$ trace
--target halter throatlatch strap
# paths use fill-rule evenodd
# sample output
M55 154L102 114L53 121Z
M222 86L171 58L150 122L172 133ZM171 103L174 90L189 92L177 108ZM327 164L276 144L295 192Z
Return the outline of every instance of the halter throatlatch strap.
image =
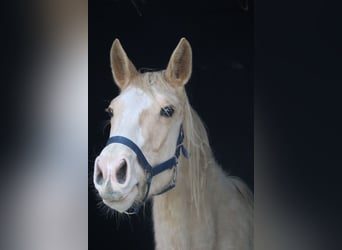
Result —
M146 179L146 189L144 197L142 201L138 204L136 204L125 213L129 214L134 214L138 212L140 207L145 203L148 197L149 192L152 180L153 177L166 170L173 169L173 176L168 186L155 195L159 195L164 193L175 187L177 175L177 171L178 159L181 152L186 158L190 157L187 151L183 145L184 135L183 129L181 125L174 156L167 160L153 167L149 163L141 150L134 142L127 138L122 136L114 136L109 138L107 142L106 146L113 143L117 143L122 144L128 147L135 152L141 164L145 171Z

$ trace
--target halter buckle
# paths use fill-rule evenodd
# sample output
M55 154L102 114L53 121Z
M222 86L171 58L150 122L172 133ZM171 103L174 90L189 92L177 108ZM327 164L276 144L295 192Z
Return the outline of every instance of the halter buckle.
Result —
M173 185L177 184L176 183L178 172L178 161L177 159L176 164L173 168L173 175L172 180L170 186Z

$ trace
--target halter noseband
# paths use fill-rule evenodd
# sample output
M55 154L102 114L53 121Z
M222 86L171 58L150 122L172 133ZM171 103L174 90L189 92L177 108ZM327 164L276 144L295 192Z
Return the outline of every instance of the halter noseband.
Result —
M145 203L148 197L149 192L152 180L153 177L166 170L173 169L173 176L168 186L161 191L154 195L159 195L164 193L175 187L176 182L177 174L178 159L180 155L180 151L186 158L190 157L187 151L183 145L184 135L183 129L181 125L178 137L177 142L175 153L171 158L153 167L149 163L140 148L132 141L126 137L120 136L114 136L109 138L107 142L106 146L113 143L119 143L124 145L128 147L135 152L141 164L145 171L146 179L146 185L147 185L145 194L143 199L141 202L133 204L133 206L124 213L130 214L134 214L138 212L140 207Z

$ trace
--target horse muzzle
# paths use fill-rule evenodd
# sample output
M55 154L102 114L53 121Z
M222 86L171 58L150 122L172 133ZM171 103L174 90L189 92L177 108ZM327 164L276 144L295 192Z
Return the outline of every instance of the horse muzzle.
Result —
M106 155L101 155L95 159L94 181L95 187L103 201L106 205L120 212L123 212L130 208L138 194L137 181L135 176L132 174L132 170L128 159L124 157L118 157L118 160L113 161L112 159L105 156Z

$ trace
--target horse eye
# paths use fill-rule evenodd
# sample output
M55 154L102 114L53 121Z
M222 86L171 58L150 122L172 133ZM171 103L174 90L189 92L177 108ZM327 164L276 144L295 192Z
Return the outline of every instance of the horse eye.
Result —
M161 108L160 113L161 116L167 117L171 117L173 115L174 111L174 107L172 106L168 106Z
M105 112L107 112L111 119L113 117L114 113L113 114L113 109L109 107L105 109Z

